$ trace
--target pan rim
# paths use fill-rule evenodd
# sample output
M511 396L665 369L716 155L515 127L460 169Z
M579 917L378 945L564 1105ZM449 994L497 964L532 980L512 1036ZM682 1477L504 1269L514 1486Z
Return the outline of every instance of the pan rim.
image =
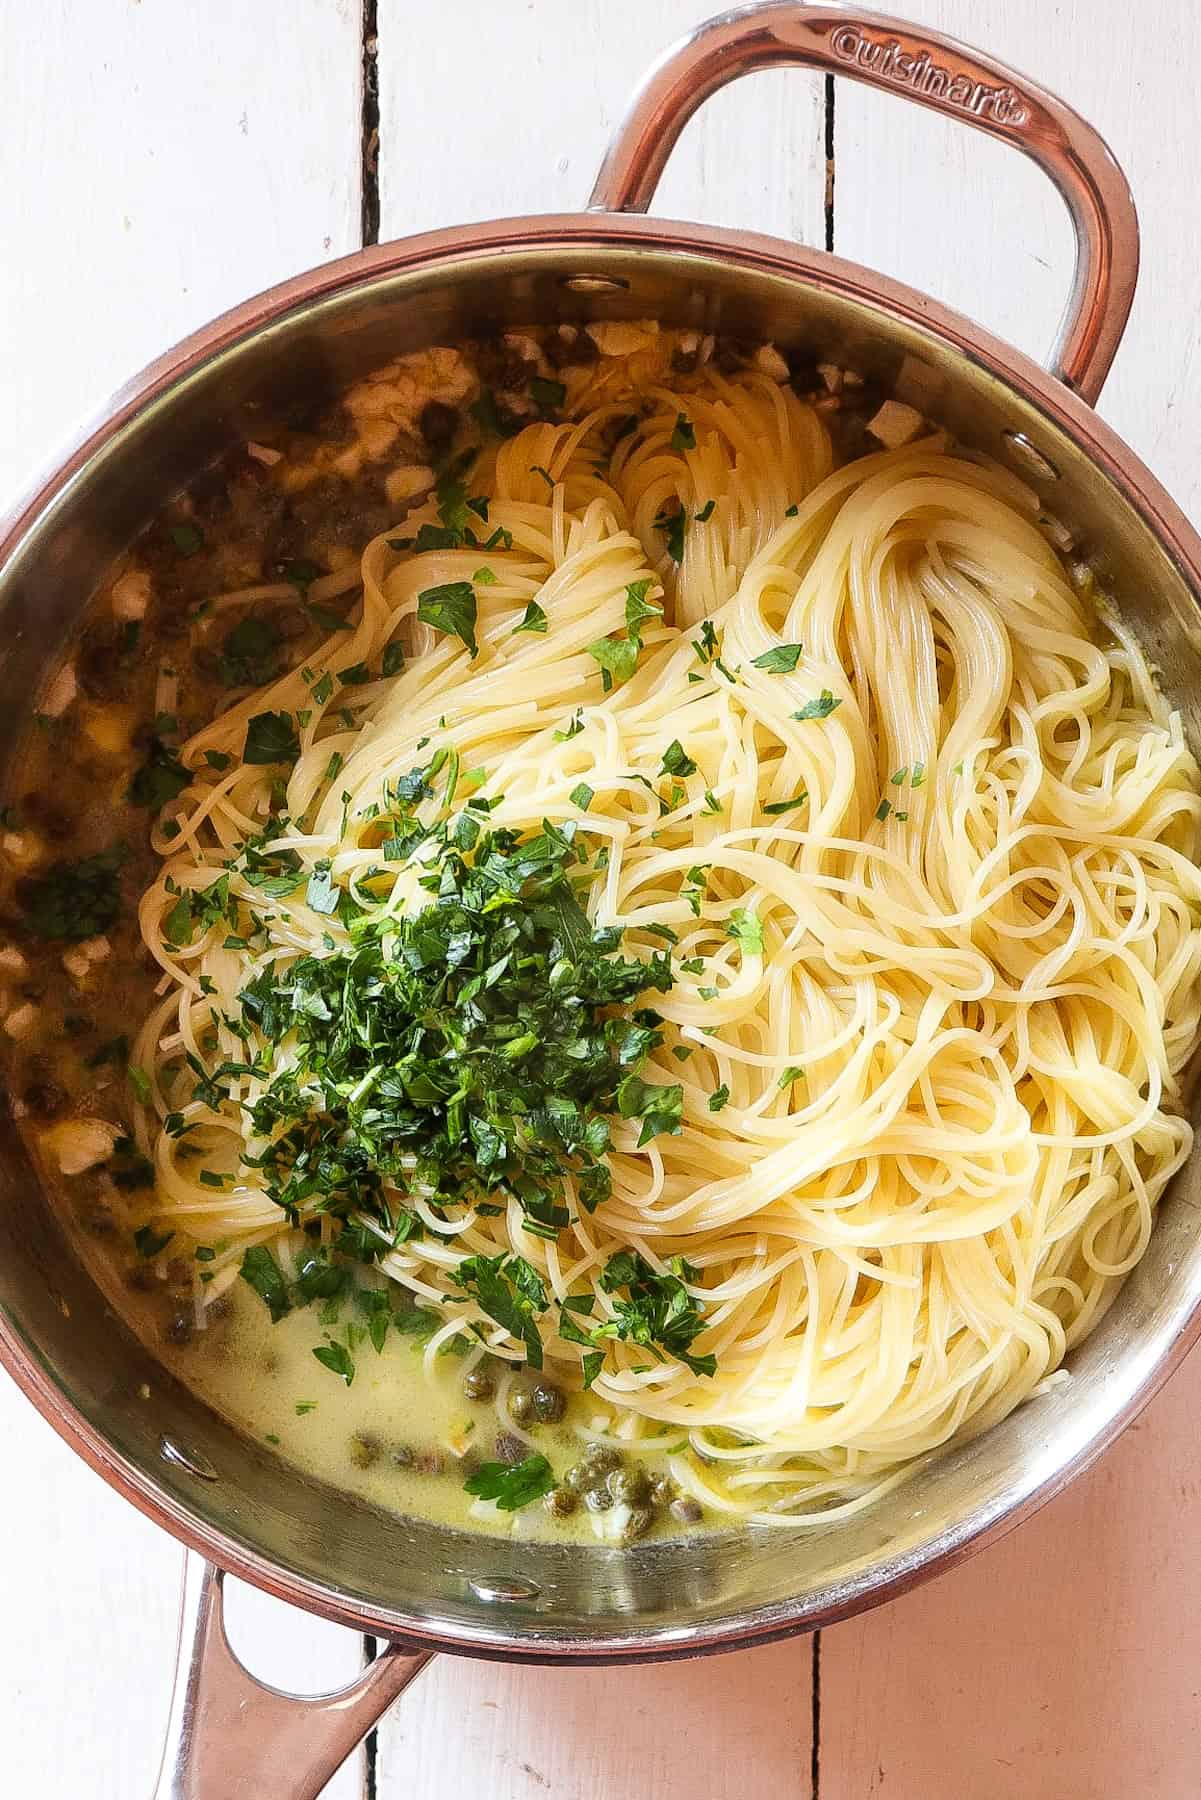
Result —
M1157 479L1096 412L1048 371L989 332L911 287L830 254L759 234L635 215L576 213L519 217L440 230L359 251L283 282L225 312L149 364L80 429L0 526L0 572L73 483L124 428L214 358L297 314L401 274L448 272L459 264L522 254L557 260L570 253L655 250L779 277L874 308L981 367L1072 439L1143 521L1194 595L1201 595L1201 540ZM1153 1364L1139 1375L1130 1394L1088 1439L1045 1475L1016 1475L985 1513L968 1517L922 1548L876 1565L874 1571L798 1598L730 1613L716 1620L618 1631L597 1637L541 1629L513 1634L499 1613L488 1626L426 1619L371 1605L278 1564L209 1524L113 1446L61 1390L6 1316L0 1313L0 1363L59 1435L109 1485L188 1548L267 1593L348 1627L419 1648L529 1663L621 1664L737 1649L820 1628L899 1596L1004 1536L1050 1500L1104 1451L1170 1377L1201 1333L1201 1291L1181 1308Z

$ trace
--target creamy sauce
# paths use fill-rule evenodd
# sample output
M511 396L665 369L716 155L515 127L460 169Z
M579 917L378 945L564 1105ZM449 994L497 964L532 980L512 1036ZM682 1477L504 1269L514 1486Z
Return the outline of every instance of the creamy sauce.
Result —
M137 903L158 865L147 838L163 794L135 795L137 780L232 700L303 658L330 626L310 618L306 595L313 578L340 569L375 532L397 521L445 451L455 420L456 357L470 354L518 425L534 413L520 351L485 344L467 352L432 351L425 387L402 393L387 421L335 406L316 419L276 424L173 502L103 576L77 638L47 686L0 812L0 1009L11 1111L101 1286L163 1361L221 1414L306 1472L384 1508L492 1533L614 1540L652 1530L677 1533L695 1528L701 1509L669 1484L668 1453L683 1450L678 1431L662 1430L660 1451L605 1445L615 1417L588 1394L565 1394L562 1417L516 1430L506 1395L514 1377L496 1368L497 1396L467 1398L461 1357L436 1357L428 1375L421 1342L390 1331L380 1353L363 1343L350 1387L312 1356L323 1337L318 1307L300 1307L276 1323L249 1285L235 1279L199 1326L197 1265L184 1239L146 1250L155 1199L145 1163L130 1140L130 1041L152 1004L157 971L138 933ZM463 1486L478 1465L541 1453L561 1479L592 1445L593 1467L573 1498L504 1513ZM31 927L30 886L84 861L116 855L109 909L82 930L46 934ZM699 336L662 333L660 376L696 367ZM545 334L554 361L596 358L586 334ZM866 390L839 422L852 454L877 396ZM275 596L214 613L211 597L258 584ZM754 347L717 345L737 367ZM246 638L246 622L269 626L265 643ZM93 906L74 884L67 905Z
M598 1514L581 1505L569 1516L550 1515L541 1503L508 1514L466 1492L463 1484L474 1467L497 1458L497 1437L517 1435L511 1421L499 1422L493 1403L463 1397L463 1359L452 1354L436 1358L432 1378L423 1373L423 1346L390 1332L378 1354L366 1343L357 1354L355 1379L349 1387L315 1361L312 1351L321 1338L315 1310L297 1310L273 1325L265 1307L243 1283L235 1284L210 1324L184 1347L170 1345L160 1353L172 1371L230 1421L309 1474L385 1509L494 1535L543 1536L590 1542L616 1536L627 1516L619 1503ZM579 1462L591 1436L612 1426L611 1414L583 1396L571 1396L562 1422L536 1426L524 1433L526 1454L542 1453L559 1477ZM638 1459L652 1478L668 1473L665 1457L645 1455ZM675 1531L689 1529L688 1521L672 1520Z

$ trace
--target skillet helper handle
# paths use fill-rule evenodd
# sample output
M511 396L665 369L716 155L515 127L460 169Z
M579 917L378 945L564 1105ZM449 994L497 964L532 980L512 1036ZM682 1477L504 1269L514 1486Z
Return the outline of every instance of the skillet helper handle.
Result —
M1091 405L1096 401L1124 331L1137 282L1139 250L1137 215L1125 177L1099 133L1063 101L1003 64L948 37L900 20L839 4L789 4L774 0L716 16L667 52L647 76L608 146L589 205L591 211L646 212L679 135L698 107L713 93L749 72L782 65L804 67L865 82L985 131L1028 155L1053 182L1067 205L1074 227L1076 256L1072 288L1050 363L1051 371Z
M430 1660L430 1653L390 1644L360 1677L338 1692L309 1698L283 1693L255 1680L232 1653L223 1624L222 1573L189 1551L186 1555L175 1685L163 1761L153 1800L303 1800L314 1800L369 1729Z

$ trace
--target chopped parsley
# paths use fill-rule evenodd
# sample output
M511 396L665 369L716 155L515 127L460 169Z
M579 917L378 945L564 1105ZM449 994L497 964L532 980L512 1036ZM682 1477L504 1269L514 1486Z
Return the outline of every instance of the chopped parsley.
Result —
M53 941L80 942L103 933L114 924L120 913L119 870L128 852L122 844L77 862L55 862L42 876L19 883L18 894L28 928L38 936Z
M266 765L294 762L301 752L292 714L282 711L262 713L251 718L248 723L242 760L249 764Z
M128 790L128 797L133 804L157 811L181 793L191 782L192 774L164 744L158 736L153 739L147 759L136 772Z
M762 923L754 912L746 909L736 909L732 912L727 928L728 935L737 941L744 954L762 954L764 947L764 940Z
M650 589L656 585L652 578L645 578L627 585L625 610L626 636L599 640L588 646L588 653L600 664L603 691L607 693L630 678L635 671L642 644L642 628L645 620L662 618L662 606L646 599Z
M824 688L818 697L807 701L792 717L798 721L821 720L828 718L841 703L841 699L834 696L830 690Z
M248 616L239 622L224 638L219 665L219 674L223 684L230 687L263 686L274 678L278 671L278 660L281 643L280 634L275 624L269 620ZM336 618L336 627L345 622Z
M546 613L537 601L531 599L522 618L514 628L514 635L522 631L541 634L547 633L548 622Z
M551 1491L556 1485L551 1465L543 1454L534 1453L513 1466L498 1462L486 1462L464 1482L464 1490L471 1495L494 1502L498 1510L510 1512L522 1509Z
M543 1358L542 1342L536 1320L547 1307L547 1291L535 1268L522 1256L501 1254L491 1258L479 1255L465 1259L453 1272L453 1279L477 1302L484 1312L517 1339L524 1341L528 1366L541 1369Z
M594 1341L609 1337L644 1345L681 1361L695 1374L713 1377L717 1371L714 1355L694 1355L690 1345L705 1327L703 1318L682 1279L696 1275L681 1258L672 1259L672 1273L658 1274L640 1254L624 1249L610 1258L600 1276L601 1291L614 1296L624 1287L626 1295L616 1301L614 1316L591 1334Z
M240 1268L241 1278L249 1284L268 1306L273 1322L278 1322L291 1308L287 1285L279 1265L270 1251L263 1244L246 1249Z
M697 764L684 750L677 738L669 745L662 758L659 773L684 778L696 772Z
M349 1348L334 1340L327 1344L315 1347L313 1351L314 1357L327 1368L340 1377L348 1387L352 1384L355 1376L355 1363Z
M470 582L460 581L446 584L423 591L418 597L417 616L419 620L460 639L468 649L472 658L479 654L475 633L477 614L477 602L475 592Z
M752 666L769 673L791 673L795 671L802 653L802 644L780 644L752 659Z
M634 642L640 646L642 641L642 625L648 619L662 618L663 606L647 600L647 596L654 583L651 579L643 579L627 585L625 613L627 633Z
M689 419L682 412L677 414L670 441L672 449L677 452L694 449L696 445L695 431Z
M424 1186L431 1206L450 1210L517 1199L530 1235L552 1238L570 1221L568 1180L579 1206L590 1211L609 1195L609 1115L642 1120L641 1142L680 1128L682 1090L643 1082L637 1071L661 1041L657 1015L642 1009L614 1017L649 989L668 990L672 977L668 954L622 957L620 928L593 929L573 892L571 873L589 854L575 843L575 820L524 836L507 829L460 837L456 822L424 826L412 814L437 774L432 763L390 783L387 803L396 837L424 845L422 881L432 897L422 911L373 919L351 906L351 945L260 970L239 996L243 1021L270 1044L289 1038L289 1065L270 1076L249 1113L263 1149L251 1159L269 1196L294 1220L313 1209L342 1221L336 1254L372 1260L380 1239L355 1240L354 1218L367 1213L389 1238L397 1225L386 1189ZM487 1313L524 1340L531 1363L541 1355L535 1316L547 1303L523 1259L475 1258L459 1265L456 1279ZM308 904L344 916L348 899L320 864L308 879ZM243 1273L267 1298L281 1287L257 1257ZM220 1068L202 1083L208 1103L221 1106Z
M634 1072L623 1079L617 1091L618 1108L623 1118L642 1120L638 1144L640 1148L658 1135L679 1135L682 1128L683 1089L679 1084L655 1084L645 1082Z
M146 1260L151 1260L160 1254L174 1238L174 1232L157 1233L149 1224L136 1229L133 1235L133 1240L139 1256Z
M629 637L599 639L588 646L588 654L596 660L600 667L603 691L608 694L615 686L623 684L631 678L637 667L639 644Z
M653 522L654 528L664 536L667 553L675 563L679 564L683 557L686 514L677 501L676 511L670 512L665 508L658 514Z

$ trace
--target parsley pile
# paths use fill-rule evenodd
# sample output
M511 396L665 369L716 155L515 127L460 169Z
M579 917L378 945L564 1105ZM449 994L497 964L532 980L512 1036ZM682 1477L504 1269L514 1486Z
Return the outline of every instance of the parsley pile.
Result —
M267 1193L294 1222L322 1213L343 1221L320 1292L327 1295L338 1273L422 1232L417 1214L396 1206L385 1190L418 1191L443 1218L469 1205L495 1215L516 1199L525 1231L551 1240L571 1221L570 1200L590 1212L610 1193L610 1119L635 1120L641 1143L682 1128L682 1086L642 1077L648 1056L663 1043L660 1015L635 1003L649 991L667 992L673 978L669 953L623 956L620 928L592 928L576 894L572 873L591 858L572 821L531 834L485 829L488 801L476 796L457 817L426 824L414 812L430 789L428 768L392 784L382 854L415 860L429 904L405 915L362 909L333 886L329 910L339 909L352 937L349 946L267 967L239 994L243 1031L289 1047L288 1065L275 1072L271 1048L252 1066L270 1078L248 1117L262 1148L245 1162L259 1171ZM463 1294L525 1344L528 1364L542 1365L541 1319L550 1304L538 1270L518 1254L466 1258L453 1275ZM654 1272L642 1264L641 1288L622 1304L639 1329L604 1330L682 1354L691 1338L671 1303L649 1308ZM242 1272L277 1317L293 1302L268 1252L249 1251ZM220 1079L244 1066L228 1065L202 1078L203 1096L219 1106L227 1095ZM585 1372L592 1379L602 1357L594 1351ZM376 1220L377 1232L354 1220L361 1214Z

